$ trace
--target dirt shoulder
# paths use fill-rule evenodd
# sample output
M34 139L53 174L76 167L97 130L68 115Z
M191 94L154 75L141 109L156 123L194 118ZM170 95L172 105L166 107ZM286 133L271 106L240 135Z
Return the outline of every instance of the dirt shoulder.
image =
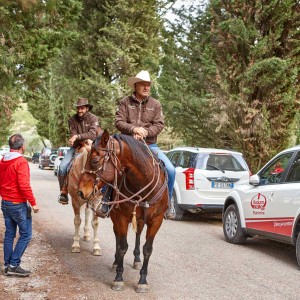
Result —
M4 224L2 213L0 213L0 253L1 261L0 288L0 299L77 299L87 299L87 290L81 287L79 280L73 277L71 274L67 273L63 263L59 261L54 250L41 233L37 231L33 223L33 238L22 259L22 266L32 272L31 276L26 278L21 278L10 276L5 276L3 272L3 248Z

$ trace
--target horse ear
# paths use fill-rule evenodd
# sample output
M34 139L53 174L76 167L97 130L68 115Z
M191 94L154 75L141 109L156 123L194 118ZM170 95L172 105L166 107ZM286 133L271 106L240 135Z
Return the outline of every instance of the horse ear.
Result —
M107 129L105 129L102 135L101 140L101 145L103 148L106 147L107 144L109 139L109 131L108 133Z

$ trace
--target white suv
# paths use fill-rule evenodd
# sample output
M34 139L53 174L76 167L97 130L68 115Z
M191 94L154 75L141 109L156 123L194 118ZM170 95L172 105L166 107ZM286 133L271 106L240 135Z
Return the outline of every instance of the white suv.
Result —
M230 192L226 199L223 214L223 230L226 240L231 243L237 244L245 242L247 238L257 235L296 245L296 253L298 265L300 266L300 237L299 233L300 229L300 145L281 152L277 155L256 174L250 177L249 183L240 186Z
M166 154L175 167L176 173L173 196L171 201L173 210L175 214L175 220L181 220L185 211L193 213L206 212L222 212L225 199L231 189L238 185L249 181L249 169L241 153L228 150L205 148L180 147L171 150Z

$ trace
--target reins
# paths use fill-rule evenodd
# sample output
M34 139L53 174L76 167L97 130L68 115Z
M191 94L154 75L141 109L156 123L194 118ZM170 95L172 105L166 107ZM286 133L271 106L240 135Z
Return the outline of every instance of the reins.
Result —
M140 190L138 192L134 193L129 190L126 184L126 174L122 170L120 161L117 156L116 148L113 137L110 137L106 148L100 148L99 150L107 152L105 153L103 165L99 166L97 170L87 170L83 167L82 173L87 173L95 175L96 179L94 184L93 191L86 199L88 203L91 199L91 197L97 197L99 192L96 187L99 180L103 182L107 185L113 188L115 192L115 198L111 201L106 202L104 203L111 206L110 211L114 205L117 205L121 203L128 202L134 204L133 218L135 218L136 212L136 208L139 206L146 208L148 208L156 202L161 196L167 186L167 178L160 188L156 194L152 197L150 201L145 201L150 195L158 186L161 172L160 162L155 159L152 152L144 139L143 142L146 147L148 153L152 159L153 170L154 168L153 176L150 182ZM99 173L106 170L106 166L109 161L111 161L114 167L114 180L112 184L106 181L101 177ZM120 191L123 184L127 192L131 194L130 196L127 196ZM144 196L140 195L152 185L153 185L153 186L149 192ZM118 187L118 175L122 176ZM119 199L121 195L123 199Z

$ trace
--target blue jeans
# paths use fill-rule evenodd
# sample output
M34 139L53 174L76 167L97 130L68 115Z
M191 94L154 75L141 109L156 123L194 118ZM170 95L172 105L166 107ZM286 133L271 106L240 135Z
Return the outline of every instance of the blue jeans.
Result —
M175 168L166 155L162 152L157 145L158 144L150 144L149 147L151 149L158 154L158 158L164 162L168 175L168 185L169 201L171 200L174 186L175 178Z
M6 228L5 232L4 241L4 266L19 266L21 262L21 258L27 247L32 237L32 220L31 215L28 214L28 206L26 202L18 204L14 204L10 201L2 200L1 208L3 213ZM14 240L16 236L17 226L19 229L19 237L17 243L13 249Z
M69 149L59 165L58 176L66 176L68 171L68 168L73 157L75 153L75 148L71 147Z

